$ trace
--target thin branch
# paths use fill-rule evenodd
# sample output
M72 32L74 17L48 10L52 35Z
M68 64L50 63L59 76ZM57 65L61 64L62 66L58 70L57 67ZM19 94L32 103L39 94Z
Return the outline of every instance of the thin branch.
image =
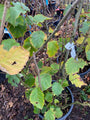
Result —
M80 101L76 101L72 103L65 106L62 106L62 109L64 109L72 105L77 104L84 106L89 106L90 108L90 103L85 102L83 103L78 102Z
M43 9L43 13L45 16L45 7L44 0L42 0L42 3L43 7L42 5Z
M69 15L70 14L71 14L75 6L78 4L79 0L76 0L72 5L70 9L69 9L67 13L63 18L58 24L53 33L48 37L46 41L43 45L35 54L36 56L44 47L51 39L54 35L59 29L65 21ZM28 62L30 62L33 58L32 56Z
M25 83L22 79L21 77L16 74L16 75L20 80L20 81L24 86L26 88L30 89L30 86L26 84Z
M78 11L76 15L75 22L74 26L73 37L75 37L78 26L80 14L82 10L83 2L85 0L81 0L81 3L80 3ZM71 40L70 42L72 42Z
M2 19L1 23L0 34L0 45L2 41L4 26L5 24L6 13L7 11L7 1L9 0L6 0L4 6L4 10Z
M70 43L72 43L76 34L77 29L78 25L78 23L81 11L82 10L83 0L81 0L81 2L79 6L80 6L76 15L75 20L74 28L72 37L70 41ZM64 62L62 68L62 73L64 77L64 73L65 71L64 70L66 61L67 61L69 54L69 50L66 50L66 53Z
M33 53L33 57L36 68L38 76L39 87L41 88L42 91L41 81L40 76L40 71L37 64L35 56L35 53Z

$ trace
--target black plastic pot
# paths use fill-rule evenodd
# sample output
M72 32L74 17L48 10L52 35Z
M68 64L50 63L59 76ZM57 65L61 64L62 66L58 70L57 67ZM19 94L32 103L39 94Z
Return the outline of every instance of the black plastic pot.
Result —
M62 117L58 119L54 119L57 120L64 120L69 116L72 111L74 105L72 104L68 112ZM66 87L67 89L70 93L72 101L73 104L74 101L74 97L70 89L68 88L70 87ZM43 118L43 117L40 113L39 116L42 120Z
M78 74L81 76L82 79L89 71L90 73L90 67L86 72Z

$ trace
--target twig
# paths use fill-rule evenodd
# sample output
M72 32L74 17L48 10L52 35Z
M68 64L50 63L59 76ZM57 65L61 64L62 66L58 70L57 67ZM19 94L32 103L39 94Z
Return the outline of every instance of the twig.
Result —
M45 16L45 7L44 0L42 0L42 3L43 7L42 5L43 9L43 13Z
M36 53L33 53L33 57L36 68L38 76L39 87L41 88L42 91L41 81L40 76L40 72L36 61L35 54Z
M0 34L0 45L2 41L4 26L5 24L6 13L7 11L7 1L9 0L6 0L4 6L4 10L2 19L1 23Z
M67 13L63 18L58 24L53 33L48 37L46 41L43 45L35 54L36 55L43 49L46 44L50 41L54 34L58 31L61 26L65 21L67 18L69 14L71 14L75 6L78 4L79 0L76 0L72 5L70 9L69 9ZM28 62L28 65L30 63L33 58L32 56Z
M81 2L79 6L80 6L76 15L75 20L74 29L72 37L70 41L70 43L72 43L76 34L77 29L78 25L78 23L81 11L82 10L83 0L81 0ZM64 73L65 71L64 70L66 61L67 61L69 54L69 49L68 51L67 49L65 58L62 68L62 73L64 77Z
M81 103L78 101L76 101L72 103L65 106L62 106L62 109L68 108L67 107L72 105L77 104L84 106L89 106L90 108L90 103L85 103L87 102Z
M19 77L17 73L16 75L18 78L18 80L19 78L21 82L24 86L26 88L30 89L30 86L26 84L25 83L20 76Z
M80 15L82 9L83 3L84 0L81 0L81 3L80 3L78 11L76 15L75 22L74 26L73 37L75 37L78 26L79 19ZM70 42L72 42L71 40Z

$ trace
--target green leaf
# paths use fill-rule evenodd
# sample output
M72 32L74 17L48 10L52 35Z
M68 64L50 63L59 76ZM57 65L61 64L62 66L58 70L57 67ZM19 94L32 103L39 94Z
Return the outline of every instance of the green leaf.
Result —
M29 11L29 8L27 6L26 7L24 3L20 2L12 2L12 3L15 7L16 5L20 6L23 10L28 11Z
M47 108L46 106L43 106L43 110L42 108L41 112L43 114L46 112Z
M55 82L54 84L53 82L52 89L53 93L58 96L59 95L62 93L63 89L63 88L60 84L60 83Z
M59 69L59 65L55 63L51 64L51 68L50 66L49 68L49 71L47 71L48 74L53 75L58 72ZM47 70L48 70L48 69L46 66Z
M70 74L69 78L73 85L74 83L76 87L80 87L81 89L81 86L86 85L88 84L84 83L84 82L80 76L81 75L75 74Z
M44 95L42 91L41 92L40 88L34 88L31 93L30 95L30 99L29 99L31 103L35 106L40 109L42 109L44 104Z
M54 103L56 104L60 102L59 101L58 99L54 99Z
M60 79L59 82L61 85L62 83L62 87L67 87L68 86L68 82L65 78L65 80Z
M52 93L48 91L45 95L45 100L48 102L52 102L53 98L52 97Z
M34 85L35 81L35 79L33 75L31 74L29 74L25 76L25 84L26 84L30 87L32 87Z
M9 29L13 35L15 39L16 38L23 37L26 31L26 27L27 28L25 24L25 26L19 25L15 27L11 25L10 24Z
M43 62L41 61L39 61L38 64L39 69L41 69L43 66Z
M34 20L38 23L37 24L41 22L41 23L45 21L45 20L49 20L52 19L41 14L38 14L34 16Z
M52 68L50 67L45 66L41 68L41 74L46 73L50 74L49 73L51 72Z
M64 16L66 14L71 7L71 4L70 4L65 8L64 12Z
M88 31L90 27L90 23L86 22L83 22L83 27L81 28L80 29L81 32L85 35Z
M26 24L26 22L24 16L20 16L16 19L16 23L15 26L22 25L22 26Z
M89 13L85 13L87 14L84 13L85 15L90 18L90 11Z
M51 63L51 68L55 70L59 70L59 65L57 63L53 63L52 65Z
M35 22L34 23L34 18L31 16L27 16L26 19L27 24L29 25L33 25Z
M43 91L46 90L51 87L51 82L52 80L50 75L48 74L41 74L40 76L42 89ZM36 86L39 86L38 79L38 77L36 77Z
M22 14L25 14L28 10L29 12L29 8L27 8L23 3L16 2L18 3L12 3L16 6L12 7L10 7L10 15L8 19L8 22L12 24L14 27L16 24L16 20L22 12Z
M30 52L30 56L34 55L33 54L33 52L37 51L36 50L31 44L30 41L30 37L29 37L24 40L24 44L23 47Z
M45 116L45 120L55 120L54 111L51 109L46 112L44 118Z
M30 95L32 90L34 89L32 88L28 89L25 90L25 95L28 100L29 100Z
M30 37L26 38L24 41L24 45L23 46L26 50L30 51L31 47L30 41Z
M88 44L85 49L87 60L90 61L90 39L87 39Z
M78 59L78 61L77 61L73 58L69 58L65 64L65 68L68 75L69 74L78 73L80 68L83 69L83 68L86 64L86 62L82 59Z
M20 46L19 42L18 44L14 39L6 39L8 40L3 40L2 43L4 45L3 48L9 51L13 46Z
M90 61L90 50L86 52L86 56L88 61Z
M63 114L63 113L60 108L56 108L55 113L55 117L57 118L61 118Z
M39 114L40 113L40 109L35 106L34 107L34 112L35 114Z
M88 37L87 40L86 40L89 46L90 49L90 37Z
M9 83L13 86L17 87L20 82L20 78L19 80L18 76L20 77L19 73L18 75L13 75L6 74L6 78L8 78L8 83Z
M45 32L39 31L35 31L37 32L33 32L31 35L31 40L30 41L33 46L38 49L39 48L43 45L44 41L45 34L43 33Z
M47 53L49 57L54 57L57 52L58 52L59 46L57 42L58 41L50 41L52 42L48 42L47 47Z
M52 73L54 70L54 73L57 73L59 69L59 64L53 63L52 65L51 63Z

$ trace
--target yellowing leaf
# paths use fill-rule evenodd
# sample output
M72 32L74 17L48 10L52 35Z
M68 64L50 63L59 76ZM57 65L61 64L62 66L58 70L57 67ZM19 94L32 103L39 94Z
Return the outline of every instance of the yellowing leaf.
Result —
M85 49L86 52L90 50L90 46L88 44Z
M87 37L87 42L90 47L90 36L88 39Z
M13 75L17 74L22 70L26 63L29 57L29 52L22 47L21 46L17 47L13 47L8 51L7 52L4 48L3 50L3 45L0 45L0 59L1 57L0 62L0 69L5 72L11 75Z
M54 30L50 27L49 28L49 33L53 33Z
M83 14L84 13L84 9L83 8L81 13Z
M82 44L84 40L84 37L79 37L81 38L78 38L77 42L76 40L77 44Z
M59 32L55 33L55 36L60 36L58 35L62 34L62 31L57 31Z
M45 34L44 40L47 40L47 34Z
M69 77L69 78L73 85L74 84L76 85L74 86L81 88L81 86L86 85L88 84L84 83L84 82L80 76L81 75L75 74L71 74Z
M62 61L61 63L61 67L63 65L64 61Z
M80 68L83 69L84 66L88 64L82 59L78 59L78 61L77 61L73 58L69 58L65 64L65 67L67 74L73 74L78 73Z
M57 42L58 41L50 41L49 43L48 41L47 48L47 53L49 57L51 57L56 56L54 55L58 52L59 46Z

